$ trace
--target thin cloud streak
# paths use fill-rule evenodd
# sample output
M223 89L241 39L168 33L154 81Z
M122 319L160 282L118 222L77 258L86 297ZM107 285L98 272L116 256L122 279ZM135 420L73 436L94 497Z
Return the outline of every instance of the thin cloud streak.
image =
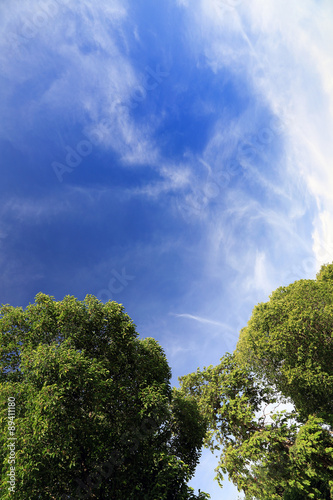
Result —
M181 317L189 319L191 319L200 323L209 324L222 327L231 330L231 329L227 324L217 321L186 313L178 314L180 313L169 313L172 315L177 317Z

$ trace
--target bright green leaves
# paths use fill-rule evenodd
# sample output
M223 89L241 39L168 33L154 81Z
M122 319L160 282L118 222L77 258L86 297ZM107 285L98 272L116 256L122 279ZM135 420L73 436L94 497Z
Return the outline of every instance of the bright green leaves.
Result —
M323 420L315 416L311 415L305 424L300 429L291 452L292 461L301 468L305 467L303 472L310 477L315 475L319 468L327 478L333 477L333 442L331 432L325 428Z
M323 420L313 416L302 426L297 411L277 411L276 403L283 400L278 392L272 387L265 385L265 381L256 376L247 368L243 368L236 364L234 356L226 355L218 366L205 369L181 378L181 391L196 398L203 416L208 420L209 431L206 437L206 444L213 451L219 450L221 454L217 470L217 480L222 483L224 474L228 474L229 479L241 490L247 493L247 498L266 499L281 499L285 492L303 491L305 495L316 494L315 498L326 498L315 484L327 485L332 473L332 451L333 441L330 432L323 428ZM272 409L267 409L269 403Z
M205 499L206 494L195 496L186 483L193 474L199 457L206 426L194 400L171 390L170 384L171 372L163 350L154 339L140 340L133 323L122 306L114 302L103 304L91 295L81 302L69 295L59 302L44 294L38 294L35 302L25 310L2 306L0 319L1 349L0 419L2 432L1 437L0 460L3 465L1 478L2 498L10 498L6 483L8 456L6 446L6 402L9 397L15 397L17 410L16 417L17 456L15 498L39 500L42 486L44 499L90 498L127 500L132 499Z
M256 305L247 326L241 330L238 345L233 355L226 354L216 367L211 366L181 378L181 391L197 400L200 410L209 423L205 443L214 451L218 450L221 454L217 472L217 480L221 483L225 473L245 493L247 499L273 499L298 500L306 498L333 499L333 473L332 466L333 434L332 430L333 398L333 265L323 266L316 280L301 280L286 287L281 287L272 293L269 302ZM279 403L291 403L295 409L291 411L277 411Z
M284 424L285 415L276 415L276 421L270 424L265 422L262 416L262 404L276 401L278 395L272 388L259 386L259 382L249 370L236 364L234 356L227 354L216 367L209 367L181 378L181 390L186 394L192 395L198 400L199 408L209 424L209 431L206 437L206 445L210 447L212 451L221 451L221 456L217 470L217 479L221 485L223 478L223 474L227 474L234 483L249 494L257 494L264 489L254 472L251 464L262 463L264 468L271 467L270 459L273 453L287 453L295 430ZM272 495L272 485L269 484L269 494Z
M328 281L329 283L333 283L333 266L329 264L325 264L327 265L323 265L320 270L317 274L316 276L316 280L319 282L324 281Z
M237 358L242 365L247 366L263 376L276 385L283 394L291 398L305 420L307 415L316 412L332 423L333 403L333 288L333 264L323 267L316 280L301 280L274 292L268 303L256 306L247 327L242 330L236 351Z

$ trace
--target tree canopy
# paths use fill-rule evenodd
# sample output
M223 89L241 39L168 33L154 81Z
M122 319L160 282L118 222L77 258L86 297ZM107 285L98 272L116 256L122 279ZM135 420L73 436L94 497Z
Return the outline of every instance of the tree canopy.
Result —
M242 365L249 367L272 383L286 396L290 397L302 417L306 419L309 414L315 413L333 425L333 362L332 358L333 348L333 265L322 266L316 280L300 280L286 287L279 287L270 297L270 301L256 305L247 327L242 330L237 347L237 355Z
M320 499L333 499L333 434L332 429L333 363L333 264L322 267L315 280L301 280L273 292L268 303L257 304L246 327L242 329L235 352L222 357L219 366L212 366L180 378L183 394L195 397L203 414L210 424L205 442L212 450L221 452L216 477L220 482L226 473L238 488L246 493L247 499L277 499L294 500L307 498Z
M186 484L193 474L199 458L206 427L205 417L200 413L195 400L170 386L171 372L162 347L153 338L139 339L133 323L122 306L114 302L103 304L90 294L82 302L68 295L61 301L40 293L26 309L4 305L0 310L0 361L1 437L0 456L2 465L0 486L2 498L33 499L70 499L89 498L126 500L135 499L158 500L204 499L210 497L204 493L195 494ZM8 489L9 456L8 429L15 435L15 495ZM15 418L8 424L8 401L15 401Z
M180 389L170 388L171 371L162 348L153 338L139 339L135 326L120 304L114 302L102 303L89 294L83 302L67 295L61 302L39 293L34 303L23 309L4 305L0 310L0 421L2 429L0 455L2 466L0 487L2 499L12 498L9 483L13 453L15 458L15 499L65 499L89 498L125 500L203 500L210 497L205 493L196 493L186 484L194 473L203 443L220 456L216 478L221 483L226 474L248 500L272 500L333 500L333 419L332 415L333 377L333 264L322 267L315 280L301 280L273 291L268 302L256 305L248 324L241 331L235 351L224 355L217 366L209 366L180 378ZM15 446L7 439L15 433Z

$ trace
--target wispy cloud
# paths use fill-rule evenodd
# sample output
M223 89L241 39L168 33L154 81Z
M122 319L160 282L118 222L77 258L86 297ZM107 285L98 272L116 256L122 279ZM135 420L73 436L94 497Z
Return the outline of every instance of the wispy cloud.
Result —
M128 40L131 29L131 21L128 17L128 6L126 2L112 2L112 7L103 1L94 3L89 0L84 0L78 4L68 0L64 5L48 15L37 2L25 3L18 9L18 3L13 3L5 14L7 21L6 33L2 40L3 54L10 49L12 43L10 34L18 35L24 41L24 58L19 48L9 64L4 65L4 75L8 81L2 87L3 101L7 103L23 88L35 89L30 100L17 106L17 113L13 116L5 107L2 112L7 117L1 123L0 133L2 137L24 148L24 137L32 127L41 136L45 115L52 112L55 123L74 128L81 127L82 134L97 138L99 147L112 149L127 163L151 163L157 159L152 139L152 128L149 122L137 124L130 113L133 99L133 91L141 88L141 81L145 74L145 67L136 70L129 54ZM22 26L31 26L31 36L24 38L21 34ZM43 65L44 77L42 82L36 80L41 64ZM39 11L44 12L45 19L38 15Z
M243 84L245 89L251 89L255 98L245 114L228 122L227 128L223 119L208 143L202 158L211 165L228 162L239 141L246 141L266 125L259 112L264 106L271 116L277 116L284 125L283 134L275 137L279 147L279 156L273 143L263 147L263 166L243 162L248 181L257 193L259 189L268 196L284 199L284 210L279 206L261 207L258 216L268 218L271 229L279 229L275 242L276 246L289 248L291 235L299 240L300 235L294 224L307 219L310 230L300 243L309 255L313 251L319 264L333 257L326 249L333 247L333 206L331 193L333 189L333 148L329 131L333 130L333 58L332 54L333 38L332 25L333 7L331 2L308 0L299 4L290 5L288 1L264 3L260 0L238 2L233 9L221 7L222 2L218 0L198 1L187 10L188 22L191 26L188 42L190 50L197 54L204 52L207 65L216 73L223 71L226 66ZM239 191L234 192L228 187L229 202L235 196L236 212L240 214ZM240 194L246 205L251 206L251 194L244 191ZM226 233L225 227L218 231L214 222L212 228L214 241L216 235ZM271 175L272 171L279 172L278 180ZM253 253L253 267L256 261L256 249ZM189 7L186 2L181 2L182 9ZM311 198L315 200L317 206L315 210ZM294 244L295 252L299 251L299 246ZM272 258L266 252L267 260Z
M221 322L206 318L186 313L180 313L182 314L176 313L169 313L174 316L179 317L190 319L196 321L200 323L209 324L222 327L228 329L232 329L226 324Z

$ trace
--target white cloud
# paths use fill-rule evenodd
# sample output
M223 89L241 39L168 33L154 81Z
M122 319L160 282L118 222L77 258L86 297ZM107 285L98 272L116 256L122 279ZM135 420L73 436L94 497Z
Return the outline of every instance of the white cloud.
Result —
M333 4L328 0L321 1L307 0L301 3L291 3L286 0L266 2L259 0L236 2L235 9L220 0L198 1L187 10L188 22L191 26L188 42L193 53L204 52L207 63L214 72L227 68L236 75L237 79L252 87L257 103L253 103L248 116L242 115L238 122L232 121L227 130L217 126L215 134L207 145L204 159L213 165L218 157L222 165L237 137L243 138L251 127L251 119L256 116L256 104L264 104L286 125L280 140L285 154L279 159L273 159L281 174L281 184L277 184L255 168L249 167L252 182L262 186L266 191L284 198L294 221L304 216L307 209L307 217L313 217L313 249L319 266L330 252L322 249L332 247L333 222L333 143L330 136L333 126ZM287 231L280 231L276 244L282 247L289 244L291 235L296 237L295 251L306 246L311 253L311 245L297 238L297 227L291 230L293 220L272 210L269 215L271 224L275 221L281 228L285 227ZM310 212L311 197L316 201L318 211ZM219 231L214 228L217 240L226 232L223 228Z
M269 270L266 268L268 267L267 260L265 252L256 251L256 256L254 269L254 273L253 277L251 281L253 286L257 289L261 290L265 293L269 294L272 290L273 286L272 282L269 277Z
M273 2L264 4L258 1L252 2L248 12L252 30L257 33L261 33L262 41L256 45L263 59L266 76L262 80L259 87L270 103L273 109L284 111L290 120L289 131L289 163L286 168L294 177L298 170L303 177L311 194L315 197L319 211L318 215L314 214L313 221L314 228L313 233L314 244L313 248L316 254L318 265L323 261L318 252L320 247L332 247L333 207L332 203L333 181L333 144L329 133L333 128L333 57L332 53L333 39L332 25L333 21L333 7L331 2L315 2L309 0L300 4L291 4L287 2Z
M173 315L177 317L181 317L189 319L191 319L200 323L209 324L223 327L224 328L230 329L230 327L224 323L206 318L186 313L178 314L174 313L170 313Z
M313 241L314 239L313 248L317 262L317 270L322 264L333 263L333 230L332 211L324 210L320 211L315 221L313 235Z
M141 86L141 80L144 76L145 68L138 74L128 56L128 33L125 33L126 23L130 23L128 16L129 8L126 2L93 2L89 0L79 2L66 1L66 6L55 8L54 13L40 18L39 22L38 12L43 12L38 2L13 3L4 13L7 23L3 28L2 47L4 54L13 49L14 54L9 63L3 58L3 74L8 81L2 88L2 102L10 102L22 83L41 87L36 96L19 105L14 117L11 113L10 107L2 109L4 118L0 125L0 135L17 145L23 141L28 131L42 126L43 112L52 112L54 119L60 119L70 127L81 125L83 133L95 137L99 146L115 150L126 163L155 163L156 153L151 137L153 129L151 123L137 124L130 115L130 106L137 105L133 91L144 91ZM22 26L30 26L31 36L27 38L21 36ZM17 48L13 47L12 36L19 36L20 44ZM45 75L43 82L35 80L42 70Z

